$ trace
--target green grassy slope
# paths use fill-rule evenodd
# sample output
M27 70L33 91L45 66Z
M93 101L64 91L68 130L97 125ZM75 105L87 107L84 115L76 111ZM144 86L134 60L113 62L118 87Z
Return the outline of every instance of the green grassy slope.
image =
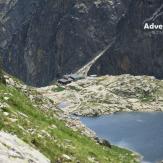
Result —
M52 111L48 111L42 110L33 106L29 99L21 92L14 88L0 84L0 129L17 135L20 138L40 151L50 159L52 163L61 162L70 162L62 155L65 154L71 157L71 162L78 163L76 162L85 163L93 162L108 163L136 163L135 156L130 152L124 149L118 148L113 146L112 149L107 148L97 144L91 139L81 135L80 133L72 131L72 130L65 126L64 122L57 119L55 115Z

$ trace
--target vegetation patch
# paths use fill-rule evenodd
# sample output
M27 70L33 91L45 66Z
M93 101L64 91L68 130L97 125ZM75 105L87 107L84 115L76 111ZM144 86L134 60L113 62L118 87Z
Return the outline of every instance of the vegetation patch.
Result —
M69 85L71 86L68 87L72 90L74 90L78 92L82 90L74 86Z
M156 97L149 95L145 96L143 96L139 97L140 101L143 102L147 102L156 101Z
M65 90L65 88L61 86L57 86L57 87L52 88L52 91L57 92L61 92Z

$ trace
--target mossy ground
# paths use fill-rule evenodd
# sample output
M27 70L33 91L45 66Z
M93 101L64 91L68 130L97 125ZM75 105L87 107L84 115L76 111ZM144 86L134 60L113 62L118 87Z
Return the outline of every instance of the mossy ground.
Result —
M52 91L57 92L61 92L65 90L65 88L61 86L58 85L58 86L52 89Z
M97 143L85 136L82 136L80 133L72 131L71 129L65 126L65 122L61 121L57 119L54 112L42 110L33 106L29 99L21 92L14 88L9 87L1 84L0 87L0 103L7 103L8 107L1 108L0 115L0 129L17 135L18 137L26 142L40 151L50 159L52 163L56 163L58 159L61 162L67 162L62 157L63 153L71 157L71 162L75 163L78 161L81 163L87 163L91 162L91 158L100 163L136 163L135 156L131 155L133 154L127 150L123 149L113 146L112 149L96 144Z

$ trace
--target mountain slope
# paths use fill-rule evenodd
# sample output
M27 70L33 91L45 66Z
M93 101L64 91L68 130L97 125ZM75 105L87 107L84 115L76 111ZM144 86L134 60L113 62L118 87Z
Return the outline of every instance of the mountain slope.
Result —
M51 160L52 163L60 162L64 163L69 162L77 163L76 162L86 163L97 162L108 163L108 161L114 163L118 163L120 162L125 163L138 162L135 155L129 151L112 146L112 148L108 148L107 146L100 145L94 140L95 136L92 132L87 129L77 120L73 120L67 117L62 111L57 109L51 100L47 99L37 92L35 88L28 87L18 81L7 75L5 75L7 85L0 84L0 130L17 135L21 139L27 143L34 148L38 150ZM11 157L11 162L13 161ZM2 156L0 153L0 157ZM0 139L1 142L1 136Z
M39 86L42 85L47 85L48 83L66 73L71 73L76 71L96 56L96 53L108 45L112 40L116 32L115 28L120 18L126 10L126 5L120 0L66 0L38 0L14 0L8 1L0 0L1 9L0 26L0 50L3 60L4 67L6 71L18 77L22 80L31 85Z
M148 23L150 26L153 22L156 25L163 25L163 1L159 0L132 0L130 3L129 8L124 17L122 17L117 26L117 31L116 40L113 46L101 56L91 68L88 74L95 74L102 75L109 74L116 75L123 74L127 73L135 75L147 75L154 76L158 78L163 78L163 49L162 45L163 41L163 30L149 29L144 30L145 23Z

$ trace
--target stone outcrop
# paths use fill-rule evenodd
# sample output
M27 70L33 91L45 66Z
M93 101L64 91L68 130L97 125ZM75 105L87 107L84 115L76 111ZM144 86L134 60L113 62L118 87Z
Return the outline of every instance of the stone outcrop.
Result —
M8 1L0 0L0 52L2 56L5 70L11 74L15 75L28 84L38 86L45 85L64 74L71 73L76 71L96 56L98 52L103 50L112 40L116 33L116 26L121 16L125 13L127 7L126 0L125 3L121 0L78 0L23 0L14 0Z
M1 131L0 134L0 162L3 163L23 163L27 162L38 163L50 163L50 160L48 159L38 151L31 147L27 144L25 143L16 136Z
M157 78L163 78L163 50L162 46L163 40L163 30L149 29L144 30L144 23L148 23L149 25L153 23L157 25L163 25L163 0L132 0L129 5L128 10L124 16L122 17L117 26L117 31L115 44L101 56L91 68L88 74L94 74L103 75L108 74L117 75L129 73L135 75L147 75L154 76Z
M104 139L99 138L97 137L96 139L99 144L106 146L110 148L112 148L110 142Z

